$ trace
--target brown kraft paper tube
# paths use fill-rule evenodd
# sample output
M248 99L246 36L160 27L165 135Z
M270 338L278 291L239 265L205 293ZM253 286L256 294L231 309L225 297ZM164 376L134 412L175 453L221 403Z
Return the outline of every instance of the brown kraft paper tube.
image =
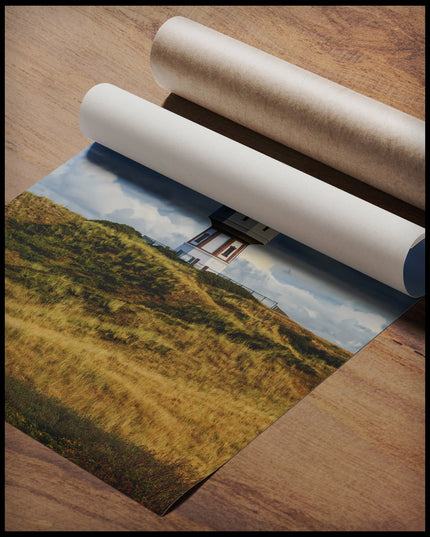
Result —
M422 209L425 205L425 122L266 53L183 17L173 17L163 24L156 35L151 49L151 68L156 82L168 90L296 150Z

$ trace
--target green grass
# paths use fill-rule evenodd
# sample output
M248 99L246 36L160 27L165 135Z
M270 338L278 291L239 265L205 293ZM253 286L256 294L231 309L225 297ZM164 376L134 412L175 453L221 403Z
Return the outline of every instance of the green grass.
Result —
M36 390L29 384L10 377L5 377L5 394L6 400L5 417L8 422L73 462L157 513L162 514L168 505L189 489L192 484L184 478L181 461L177 461L170 464L162 463L156 459L152 453L125 441L116 435L107 433L97 426L90 420L86 419L54 398L47 397Z
M162 512L177 495L215 470L349 358L351 354L308 331L287 317L270 310L241 287L218 276L189 267L166 248L149 246L135 229L106 221L90 221L44 198L26 192L7 205L5 217L5 267L7 420L157 512Z

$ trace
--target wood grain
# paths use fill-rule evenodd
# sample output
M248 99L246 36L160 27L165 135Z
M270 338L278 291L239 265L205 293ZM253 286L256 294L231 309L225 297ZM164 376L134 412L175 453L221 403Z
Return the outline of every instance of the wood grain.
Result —
M162 518L150 512L6 423L6 530L172 530L424 530L424 299L418 304L374 340ZM80 132L78 121L79 104L86 91L97 82L110 82L284 161L290 163L414 221L424 222L423 213L283 147L174 96L157 86L150 73L149 54L152 40L159 26L170 16L183 15L424 120L424 6L6 6L5 12L6 202L23 191L91 143Z

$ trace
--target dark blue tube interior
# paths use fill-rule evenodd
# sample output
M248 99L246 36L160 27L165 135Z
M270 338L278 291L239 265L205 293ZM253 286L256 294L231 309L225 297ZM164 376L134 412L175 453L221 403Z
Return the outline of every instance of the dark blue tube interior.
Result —
M422 297L425 293L425 239L423 239L410 250L405 261L403 275L405 288L410 296L415 297Z

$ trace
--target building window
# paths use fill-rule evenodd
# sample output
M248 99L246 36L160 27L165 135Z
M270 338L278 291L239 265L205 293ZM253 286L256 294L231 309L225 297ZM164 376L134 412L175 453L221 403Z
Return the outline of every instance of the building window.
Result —
M224 257L229 257L236 249L236 247L232 246L231 246L221 254Z
M242 218L242 221L245 221L249 219L250 218L246 216Z
M183 261L187 263L190 263L196 258L186 253L182 251L181 250L181 255L180 253L179 258Z
M203 234L196 238L193 242L198 244L210 236L210 234L208 233L203 233Z
M205 242L198 246L206 252L212 254L216 251L222 251L224 244L226 248L229 242L230 244L230 237L223 233L214 234Z

